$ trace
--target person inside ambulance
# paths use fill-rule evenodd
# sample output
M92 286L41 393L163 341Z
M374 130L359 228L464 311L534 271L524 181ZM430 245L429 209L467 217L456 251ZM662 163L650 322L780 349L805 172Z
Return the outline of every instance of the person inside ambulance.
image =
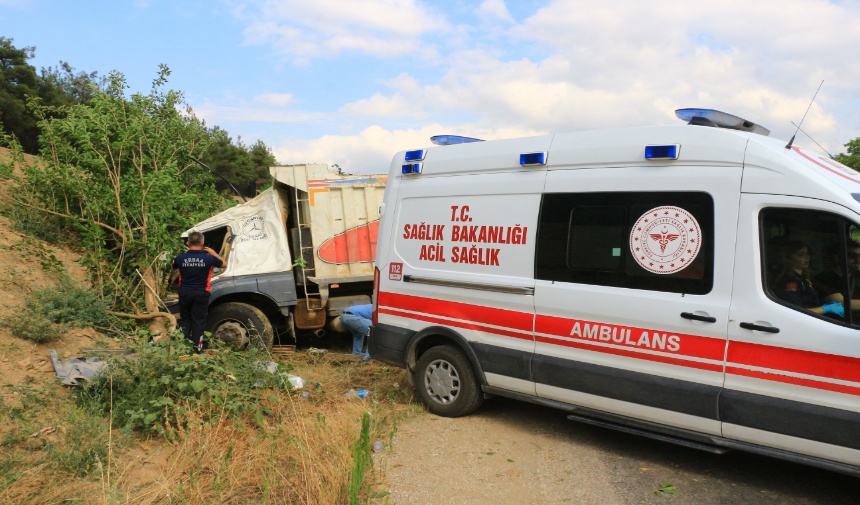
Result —
M783 263L781 271L776 277L772 286L772 290L777 297L790 304L818 314L830 315L839 318L844 317L844 309L842 303L837 301L830 301L822 305L818 293L814 288L808 274L810 263L810 256L808 247L804 242L796 240L789 240L782 244L781 250Z
M830 246L825 251L826 269L815 277L815 286L821 300L828 302L834 301L843 303L846 286L842 270L842 255L838 246ZM851 301L852 312L860 311L860 293L857 289L857 278L860 271L860 243L849 239L846 250L846 261L848 269L848 276L847 291Z

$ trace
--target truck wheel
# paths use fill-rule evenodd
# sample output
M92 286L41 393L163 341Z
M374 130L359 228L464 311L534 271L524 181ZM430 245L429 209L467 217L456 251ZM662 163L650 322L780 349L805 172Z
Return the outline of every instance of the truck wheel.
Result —
M248 304L230 302L219 305L211 309L208 315L206 330L212 333L212 338L221 340L239 351L250 347L261 349L271 349L273 344L274 332L272 325L263 312L257 308Z
M474 412L484 401L471 364L463 352L454 346L442 345L431 348L424 353L418 361L414 376L414 380L419 396L430 412L443 417L460 417Z

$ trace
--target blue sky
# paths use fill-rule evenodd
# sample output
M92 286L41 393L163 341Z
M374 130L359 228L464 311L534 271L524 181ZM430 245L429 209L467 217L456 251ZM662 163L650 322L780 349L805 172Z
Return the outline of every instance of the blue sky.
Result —
M631 0L301 0L0 0L0 35L13 39L15 47L36 46L36 57L29 62L38 69L66 61L77 69L106 75L114 69L124 73L133 92L148 92L161 62L171 69L169 87L181 91L198 116L250 144L261 138L281 163L335 163L352 173L385 173L395 151L426 146L431 135L456 134L491 139L591 129L677 123L675 108L714 107L771 128L773 137L790 138L822 79L823 85L801 128L832 154L844 152L844 144L860 135L860 4L860 0L653 1ZM819 149L801 133L796 144Z

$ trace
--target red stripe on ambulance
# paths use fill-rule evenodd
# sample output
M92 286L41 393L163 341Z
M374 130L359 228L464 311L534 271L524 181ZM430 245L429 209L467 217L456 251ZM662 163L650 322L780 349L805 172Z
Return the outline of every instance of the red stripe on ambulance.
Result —
M422 297L385 292L381 292L379 305L419 312L427 314L474 322L506 327L516 330L531 332L533 327L533 314L503 309L492 308L469 304L445 301ZM408 317L415 317L413 314Z
M775 347L749 343L732 341L729 346L727 357L728 364L738 364L834 379L856 382L860 382L860 358Z
M846 385L808 379L777 374L770 372L755 371L736 367L728 366L725 373L729 374L779 382L807 387L820 390L824 390L853 395L860 396L860 387Z

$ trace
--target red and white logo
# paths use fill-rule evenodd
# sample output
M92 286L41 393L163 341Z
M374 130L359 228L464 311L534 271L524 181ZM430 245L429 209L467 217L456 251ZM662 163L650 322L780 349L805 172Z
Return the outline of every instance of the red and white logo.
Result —
M675 273L688 267L696 257L700 249L701 241L701 228L692 214L678 207L662 206L650 210L642 215L633 226L630 237L630 250L639 265L651 272L659 274Z
M389 280L398 281L402 281L402 273L403 263L391 263L389 267Z

